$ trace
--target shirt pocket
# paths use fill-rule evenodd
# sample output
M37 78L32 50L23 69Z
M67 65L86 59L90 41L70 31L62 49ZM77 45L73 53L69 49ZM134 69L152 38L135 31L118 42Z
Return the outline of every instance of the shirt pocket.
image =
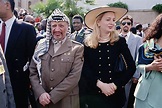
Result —
M63 55L61 58L61 62L64 63L72 63L74 61L74 57L72 56Z
M61 58L61 66L60 66L63 73L66 72L67 73L68 72L69 73L72 67L74 61L74 57L72 56L66 55L62 55Z

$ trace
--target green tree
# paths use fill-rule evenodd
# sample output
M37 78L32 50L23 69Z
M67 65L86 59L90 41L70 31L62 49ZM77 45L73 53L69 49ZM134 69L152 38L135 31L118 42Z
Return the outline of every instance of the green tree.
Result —
M106 4L111 7L116 7L128 9L128 5L126 3L120 2L115 2L117 3L114 3Z
M159 13L162 13L162 4L157 4L153 6L152 9L153 10Z
M87 4L94 5L95 0L86 0L85 3Z
M48 0L46 4L44 4L40 2L37 4L33 6L32 5L32 10L39 15L42 14L46 17L47 17L52 13L54 9L58 8L62 11L71 19L73 15L78 14L79 14L83 15L84 13L82 8L81 7L77 7L76 5L78 0Z

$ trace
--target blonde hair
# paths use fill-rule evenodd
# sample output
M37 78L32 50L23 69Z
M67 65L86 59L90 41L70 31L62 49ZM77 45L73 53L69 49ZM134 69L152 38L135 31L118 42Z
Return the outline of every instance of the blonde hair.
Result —
M97 23L97 22L101 20L103 16L106 12L103 13L102 12L99 16L98 14L98 18L97 16L93 26L93 30L91 34L85 38L85 42L84 40L85 45L91 48L95 48L94 49L98 47L98 42L100 38L100 32L99 27ZM119 40L119 36L117 31L114 29L114 31L110 32L110 44L112 45L117 41Z

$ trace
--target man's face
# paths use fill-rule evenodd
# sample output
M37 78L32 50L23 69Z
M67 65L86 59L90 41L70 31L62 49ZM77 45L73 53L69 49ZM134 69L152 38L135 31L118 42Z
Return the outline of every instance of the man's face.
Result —
M2 0L0 0L0 17L1 19L5 18L5 17L7 10L7 3L9 2L5 2Z
M51 34L52 34L54 39L57 40L63 40L65 37L68 30L68 23L64 21L60 21L56 22L57 21L52 21L51 24Z
M35 23L34 18L32 17L26 17L24 21L29 23L33 25L34 27Z
M72 22L73 27L75 31L79 31L82 27L83 24L82 24L80 19L73 19Z
M131 21L128 19L126 19L122 21L120 25L121 25L122 32L127 32L125 33L129 32L132 26Z

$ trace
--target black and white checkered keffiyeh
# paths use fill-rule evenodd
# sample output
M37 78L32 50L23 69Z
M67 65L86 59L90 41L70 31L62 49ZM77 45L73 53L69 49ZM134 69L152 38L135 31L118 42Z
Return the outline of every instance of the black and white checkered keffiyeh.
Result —
M67 37L70 37L71 33L70 22L69 18L62 12L58 9L55 9L52 14L51 14L47 20L47 31L46 29L47 33L46 38L40 40L37 44L34 54L32 59L33 59L36 64L38 73L39 75L40 80L40 84L42 83L41 76L41 71L40 73L41 65L41 61L40 56L44 55L46 52L47 54L47 52L49 48L49 42L52 38L51 29L51 21L57 21L55 22L59 21L63 21L68 22L68 30L66 34Z

